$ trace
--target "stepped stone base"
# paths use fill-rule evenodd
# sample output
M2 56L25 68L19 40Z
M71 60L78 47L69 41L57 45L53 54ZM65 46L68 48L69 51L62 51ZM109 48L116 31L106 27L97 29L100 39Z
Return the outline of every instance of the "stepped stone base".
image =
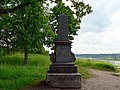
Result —
M47 73L46 82L50 87L57 88L81 88L81 75L78 73Z
M64 63L66 64L62 63L55 63L50 66L50 69L49 73L77 73L77 66L73 64L69 63Z

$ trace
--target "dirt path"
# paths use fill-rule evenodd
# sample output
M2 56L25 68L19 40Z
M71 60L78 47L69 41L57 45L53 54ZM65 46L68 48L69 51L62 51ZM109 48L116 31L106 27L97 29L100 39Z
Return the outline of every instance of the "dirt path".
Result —
M82 82L82 89L64 89L50 88L42 83L39 84L28 89L23 89L26 90L120 90L120 77L115 76L111 75L113 73L109 72L96 70L91 69L90 71L94 74L96 75L96 77L88 79L88 80Z
M94 78L91 78L87 80L86 81L83 85L83 90L120 90L120 77L115 76L111 75L113 73L104 71L93 70L92 68L91 72L96 75L98 76Z

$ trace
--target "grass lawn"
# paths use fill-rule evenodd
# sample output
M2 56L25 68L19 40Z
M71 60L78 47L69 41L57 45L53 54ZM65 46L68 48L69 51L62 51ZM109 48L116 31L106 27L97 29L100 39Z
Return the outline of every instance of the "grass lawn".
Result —
M16 55L0 56L0 90L17 90L24 87L28 85L30 85L42 80L45 80L46 74L49 68L49 66L51 63L49 59L49 56L47 55L31 54L29 54L29 64L27 65L23 65L23 54L14 54ZM99 61L88 60L84 59L77 59L75 63L78 67L78 72L82 74L82 78L86 79L87 78L88 78L93 75L88 71L88 68L92 68L101 70L116 71L117 71L117 68L114 66L112 64Z
M41 55L35 54L30 54L29 57L29 64L25 66L24 64L23 66L23 54L20 54L16 55L6 56L0 57L0 65L1 63L0 68L0 90L11 90L9 89L13 90L21 88L25 86L33 83L39 80L44 80L46 75L46 72L49 68L49 66L51 63L48 56Z

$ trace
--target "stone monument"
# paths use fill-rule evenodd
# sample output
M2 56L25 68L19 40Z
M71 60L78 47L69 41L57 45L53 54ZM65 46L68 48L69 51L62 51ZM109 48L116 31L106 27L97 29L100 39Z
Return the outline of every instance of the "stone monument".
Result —
M81 76L78 72L77 74L77 67L73 62L75 61L75 57L73 53L71 51L71 43L73 42L69 41L68 36L68 19L66 15L64 14L62 14L58 16L58 29L57 33L58 37L56 41L53 43L55 44L54 53L53 52L50 56L51 62L52 60L52 65L50 65L50 69L47 73L46 79L46 83L51 87L58 88L81 88Z

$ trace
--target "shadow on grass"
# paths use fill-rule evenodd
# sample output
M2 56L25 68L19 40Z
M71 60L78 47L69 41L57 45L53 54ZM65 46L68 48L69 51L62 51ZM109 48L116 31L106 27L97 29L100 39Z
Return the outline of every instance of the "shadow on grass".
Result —
M48 85L45 81L46 80L40 81L32 85L28 86L21 90L61 90L57 88L52 88L49 86Z
M21 90L80 90L82 89L78 89L68 88L70 89L64 88L52 88L49 86L48 85L45 81L46 80L42 81L41 81L33 85L27 87Z

